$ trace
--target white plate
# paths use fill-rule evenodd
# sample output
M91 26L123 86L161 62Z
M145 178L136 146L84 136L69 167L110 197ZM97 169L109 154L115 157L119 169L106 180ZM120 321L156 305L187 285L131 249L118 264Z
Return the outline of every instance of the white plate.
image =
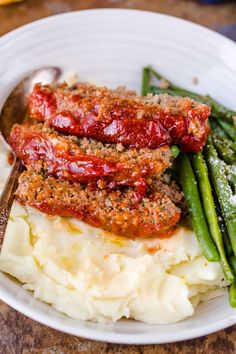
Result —
M168 16L140 11L106 9L108 10L93 10L69 13L41 20L11 32L0 39L0 105L17 82L33 69L46 65L57 65L65 69L78 72L80 79L110 86L124 85L139 90L141 82L141 69L144 65L152 64L162 73L179 85L204 93L210 94L236 110L235 92L236 88L236 47L234 43L211 31L194 24ZM201 304L193 316L177 324L153 326L138 322L123 320L113 324L99 324L72 320L48 306L33 298L32 294L22 289L19 283L15 282L4 274L0 274L0 298L14 308L37 321L64 332L79 336L108 342L125 343L164 343L188 339L204 335L236 323L236 311L229 306L227 296ZM196 87L191 83L195 76L200 80Z

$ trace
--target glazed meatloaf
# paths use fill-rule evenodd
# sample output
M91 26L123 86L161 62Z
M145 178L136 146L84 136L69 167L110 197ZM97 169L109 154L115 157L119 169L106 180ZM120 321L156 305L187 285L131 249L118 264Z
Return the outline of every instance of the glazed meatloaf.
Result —
M166 95L140 97L122 90L110 90L104 87L98 87L86 84L79 84L72 88L65 84L55 85L46 85L36 84L29 100L29 109L31 117L45 122L59 131L68 134L96 139L105 143L121 143L125 146L140 148L149 148L153 149L163 146L175 144L179 145L182 151L191 152L197 152L201 150L205 143L209 132L207 122L210 112L210 107L188 98L173 97Z
M207 121L210 111L209 107L187 98L171 97L167 95L140 97L129 91L123 89L111 90L86 84L78 84L71 88L64 84L56 84L46 85L36 84L29 98L29 109L30 117L36 119L37 124L15 125L11 131L10 144L27 169L20 177L16 198L22 203L34 207L47 214L73 217L105 230L128 237L145 237L170 235L180 219L184 206L183 194L175 182L168 180L165 170L172 165L173 161L171 144L178 144L183 151L199 151L205 143L208 134Z
M74 136L69 136L61 135L54 130L41 124L35 125L20 125L16 124L12 129L9 142L17 155L26 165L30 165L37 171L45 170L49 174L58 177L63 177L72 181L82 182L86 182L91 179L102 177L111 177L114 181L136 180L141 177L157 177L163 173L170 165L172 161L170 148L167 146L153 150L145 148L139 150L126 148L120 144L104 144L92 139L82 138L80 139Z
M16 193L16 197L22 204L27 204L51 215L55 215L75 217L89 224L126 237L137 237L164 236L169 235L180 218L181 212L179 208L171 201L171 196L177 200L182 197L179 188L174 182L168 186L159 181L157 185L153 184L152 188L148 191L147 196L140 201L134 208L132 201L133 192L131 187L112 191L106 190L92 189L87 185L76 182L72 183L68 181L51 177L46 177L30 169L20 176L18 189ZM169 197L167 190L169 190Z
M136 183L143 179L157 178L169 167L172 161L170 148L168 146L153 150L145 148L138 151L134 148L127 149L120 144L105 144L92 139L61 135L54 130L41 124L36 125L15 125L12 129L9 141L13 149L26 166L31 166L38 172L44 171L49 175L60 178L64 178L73 181L87 183L95 180L99 180L99 186L111 184L115 187L119 185L136 185Z

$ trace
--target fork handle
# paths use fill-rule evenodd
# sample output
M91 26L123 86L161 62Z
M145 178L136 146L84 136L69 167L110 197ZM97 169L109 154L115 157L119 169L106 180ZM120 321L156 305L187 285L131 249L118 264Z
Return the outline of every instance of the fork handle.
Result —
M23 166L21 162L18 158L15 158L10 175L9 176L7 181L0 198L0 250L2 245L7 225L10 213L14 198L14 192L16 191L18 184L18 179L20 175L23 170Z

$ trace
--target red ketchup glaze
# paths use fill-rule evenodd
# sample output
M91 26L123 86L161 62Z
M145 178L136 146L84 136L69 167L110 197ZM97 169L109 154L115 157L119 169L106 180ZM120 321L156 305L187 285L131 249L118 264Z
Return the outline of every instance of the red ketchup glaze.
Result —
M146 147L152 149L171 144L178 144L183 151L190 152L199 152L205 144L208 133L207 123L206 122L210 114L210 107L206 106L196 107L192 108L189 99L186 100L181 113L171 113L156 105L151 107L144 104L133 101L111 97L106 102L105 109L103 98L89 97L85 98L72 92L66 92L64 95L60 92L55 94L54 90L37 84L29 99L30 114L33 118L46 122L57 130L64 133L84 137L93 138L103 142L112 143L121 143L125 146L140 148ZM142 112L141 117L138 116Z
M157 122L151 121L139 121L133 120L128 117L118 118L109 118L102 121L98 120L96 116L90 113L82 118L72 116L70 113L62 112L51 117L49 121L50 125L60 132L75 135L79 137L87 137L95 139L105 143L121 143L125 146L140 148L148 148L152 149L170 144L171 140L169 135L162 125Z
M109 162L104 159L80 153L71 154L69 150L68 144L60 144L60 142L56 142L46 134L40 133L33 133L28 130L27 126L19 126L15 125L12 129L9 142L16 154L23 162L26 166L30 166L36 169L39 164L39 160L43 163L43 167L47 174L59 178L63 178L73 182L88 183L92 188L96 188L99 181L105 181L107 189L113 189L117 187L126 185L135 187L134 194L134 203L140 200L146 195L146 178L150 171L148 166L141 166L138 170L133 170L131 165L127 162ZM40 168L42 167L40 162Z

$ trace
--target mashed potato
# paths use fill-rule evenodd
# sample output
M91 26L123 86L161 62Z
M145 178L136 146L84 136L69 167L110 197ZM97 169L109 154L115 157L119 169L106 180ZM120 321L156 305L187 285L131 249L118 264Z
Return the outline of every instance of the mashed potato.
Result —
M199 301L220 295L226 285L219 263L210 263L203 257L195 236L193 232L180 227L170 239L130 240L115 236L74 219L58 217L50 217L30 208L25 208L14 202L0 257L0 269L20 280L25 288L32 291L35 297L50 304L58 310L76 319L100 321L110 320L115 321L123 317L132 318L152 324L161 324L174 323L192 315ZM0 176L0 186L2 188L9 169L6 162L6 151L1 144L0 149L0 169L5 173Z

